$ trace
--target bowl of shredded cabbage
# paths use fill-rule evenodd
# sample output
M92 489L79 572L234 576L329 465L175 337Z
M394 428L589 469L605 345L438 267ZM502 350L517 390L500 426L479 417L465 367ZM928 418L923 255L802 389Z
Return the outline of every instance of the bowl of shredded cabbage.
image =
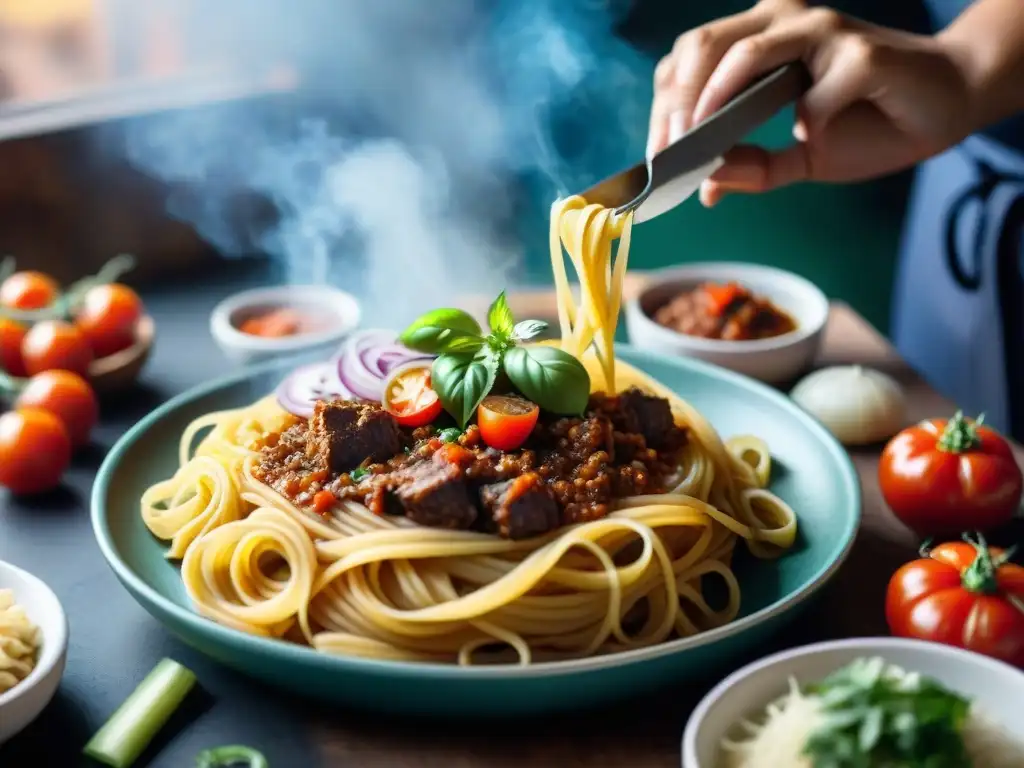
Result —
M764 658L732 674L715 687L698 705L685 728L682 747L682 768L817 768L821 766L877 768L1013 768L1024 766L1024 729L1020 728L1024 694L1024 672L987 657L957 648L922 641L887 638L862 638L809 645Z

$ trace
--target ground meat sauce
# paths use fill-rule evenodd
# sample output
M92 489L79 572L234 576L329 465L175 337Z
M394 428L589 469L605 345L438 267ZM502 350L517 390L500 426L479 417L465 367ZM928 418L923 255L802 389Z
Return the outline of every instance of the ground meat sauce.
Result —
M740 341L770 338L796 330L794 319L767 300L757 296L736 283L720 284L708 283L678 295L659 308L654 315L655 321L668 328L689 335L712 339Z
M338 500L357 500L379 515L404 515L424 526L493 532L507 538L520 539L543 534L560 526L599 519L609 514L616 498L665 491L665 481L676 471L678 450L686 443L686 431L675 424L668 401L632 389L617 396L593 395L584 417L558 417L543 413L525 446L508 453L485 446L475 424L450 443L434 425L411 430L400 428L378 405L345 401L319 402L310 422L297 422L279 433L268 434L255 446L262 454L254 472L256 477L299 505L311 505L318 492L328 491ZM350 464L344 468L337 464L343 455Z

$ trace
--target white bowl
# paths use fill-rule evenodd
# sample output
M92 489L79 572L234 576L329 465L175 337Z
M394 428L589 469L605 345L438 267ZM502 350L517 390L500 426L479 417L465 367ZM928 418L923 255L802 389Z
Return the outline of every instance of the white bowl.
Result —
M49 587L36 577L10 564L0 561L0 589L13 589L15 602L22 607L31 621L40 629L42 642L36 666L25 680L0 695L0 745L15 736L35 719L52 699L59 685L65 666L68 637L68 626L66 616L58 599Z
M210 328L212 335L226 356L234 362L242 364L256 363L278 356L334 347L359 324L361 313L357 300L349 293L328 286L302 285L298 286L280 286L247 290L230 296L218 304L211 313ZM237 327L249 314L281 308L289 308L324 318L324 329L278 338L267 338L244 333Z
M739 719L754 717L768 704L787 692L790 676L803 685L818 680L858 658L880 657L897 666L933 678L951 690L971 699L990 718L1011 733L1020 734L1020 712L1024 702L1024 674L1008 665L973 652L925 641L891 638L858 638L809 645L773 655L746 666L725 679L700 702L687 723L682 742L682 768L715 768L720 743Z
M824 294L808 280L784 270L754 264L709 262L692 264L651 273L649 281L638 297L628 302L625 309L626 323L631 343L641 348L663 353L695 357L772 384L786 383L794 379L810 367L819 348L829 309L828 301ZM791 315L798 327L795 331L772 338L747 341L728 341L691 336L663 327L652 318L656 310L674 296L708 281L713 282L736 281Z

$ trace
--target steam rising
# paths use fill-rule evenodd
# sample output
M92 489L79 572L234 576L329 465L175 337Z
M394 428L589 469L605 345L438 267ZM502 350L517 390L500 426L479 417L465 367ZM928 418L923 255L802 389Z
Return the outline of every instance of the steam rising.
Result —
M284 279L295 283L328 282L355 290L363 301L368 324L397 327L422 311L468 293L494 294L522 279L525 243L546 229L547 208L556 196L576 191L641 157L649 94L649 64L613 33L615 0L429 0L360 0L271 4L265 1L239 4L219 18L206 15L195 22L235 70L256 71L279 59L298 67L299 93L156 116L124 124L123 146L134 166L169 183L168 212L192 225L227 257L265 252L281 263Z

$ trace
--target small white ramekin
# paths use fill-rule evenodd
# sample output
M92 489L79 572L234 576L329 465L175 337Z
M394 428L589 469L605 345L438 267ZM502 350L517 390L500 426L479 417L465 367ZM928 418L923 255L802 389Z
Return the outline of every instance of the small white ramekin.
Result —
M359 325L361 314L359 303L350 293L328 286L296 285L251 289L229 296L216 306L211 314L210 329L215 340L226 356L234 362L242 364L256 363L275 357L301 352L337 347L341 340ZM254 311L268 311L282 308L289 308L324 319L324 329L278 338L267 338L245 333L238 329L238 324Z

